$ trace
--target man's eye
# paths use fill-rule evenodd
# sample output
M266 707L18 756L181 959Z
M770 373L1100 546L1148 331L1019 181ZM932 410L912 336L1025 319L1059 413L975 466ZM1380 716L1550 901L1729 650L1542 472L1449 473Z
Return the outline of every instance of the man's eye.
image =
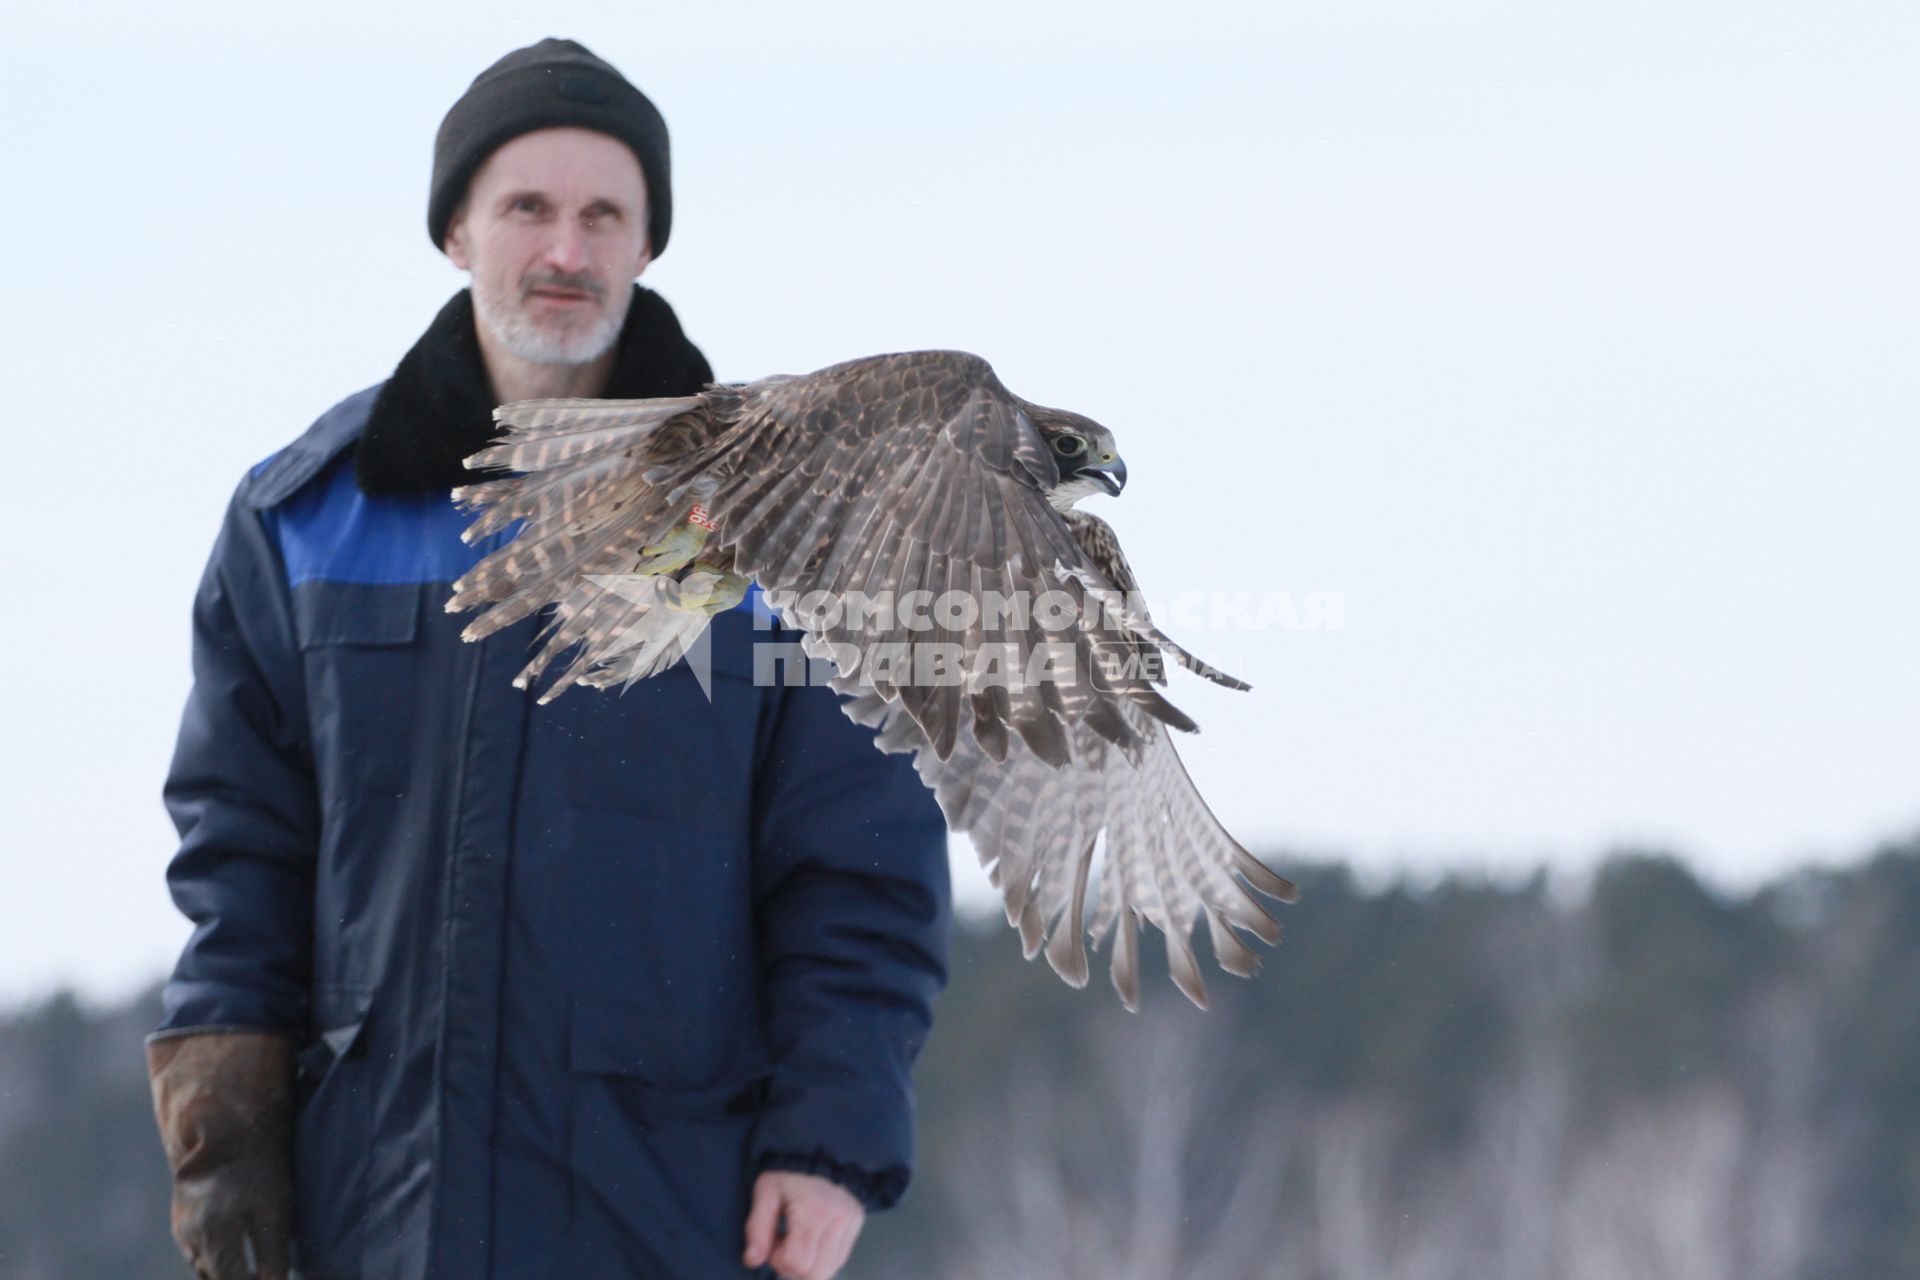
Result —
M538 212L541 206L537 199L530 197L522 197L515 200L510 207L515 211L532 213Z

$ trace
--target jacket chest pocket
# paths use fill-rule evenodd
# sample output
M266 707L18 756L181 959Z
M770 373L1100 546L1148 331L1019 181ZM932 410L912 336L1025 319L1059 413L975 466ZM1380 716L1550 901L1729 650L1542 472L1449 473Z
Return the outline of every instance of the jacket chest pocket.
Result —
M293 595L294 628L306 670L308 707L321 794L330 805L398 795L407 785L413 751L415 691L421 677L418 646L420 590L417 586L317 582L303 583Z

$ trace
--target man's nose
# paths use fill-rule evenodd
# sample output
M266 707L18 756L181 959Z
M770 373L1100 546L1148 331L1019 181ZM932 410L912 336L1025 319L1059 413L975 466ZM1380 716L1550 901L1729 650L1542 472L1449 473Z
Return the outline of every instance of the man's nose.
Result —
M572 220L563 220L558 223L548 244L546 257L550 267L558 271L576 273L585 269L589 261L585 229L577 222Z

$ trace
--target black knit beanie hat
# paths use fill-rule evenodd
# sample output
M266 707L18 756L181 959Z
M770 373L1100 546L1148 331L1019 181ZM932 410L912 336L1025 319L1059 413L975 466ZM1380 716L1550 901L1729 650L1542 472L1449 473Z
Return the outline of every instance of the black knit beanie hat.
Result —
M665 250L671 221L669 147L666 123L654 105L614 68L575 41L550 38L507 54L480 74L442 120L435 142L427 226L436 247L443 247L448 224L477 170L496 149L517 136L545 128L572 126L603 132L627 144L638 158L648 188L650 248L655 259Z

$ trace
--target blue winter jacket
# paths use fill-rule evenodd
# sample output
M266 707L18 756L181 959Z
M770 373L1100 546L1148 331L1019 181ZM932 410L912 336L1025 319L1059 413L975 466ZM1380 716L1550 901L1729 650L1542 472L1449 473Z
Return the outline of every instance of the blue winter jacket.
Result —
M239 485L194 606L194 683L165 796L183 840L168 872L174 899L196 926L166 993L164 1030L240 1026L281 1030L302 1046L296 1166L300 1263L306 1279L739 1276L749 1182L765 1166L834 1176L878 1208L901 1194L911 1161L910 1065L930 1025L930 1001L943 979L949 903L943 825L905 757L882 755L825 688L755 685L752 645L776 639L745 606L715 619L711 703L684 665L621 694L578 689L541 708L511 680L528 655L532 621L470 646L443 607L451 581L485 554L458 539L466 521L443 492L378 496L359 491L349 453L375 399L372 389L347 399Z

